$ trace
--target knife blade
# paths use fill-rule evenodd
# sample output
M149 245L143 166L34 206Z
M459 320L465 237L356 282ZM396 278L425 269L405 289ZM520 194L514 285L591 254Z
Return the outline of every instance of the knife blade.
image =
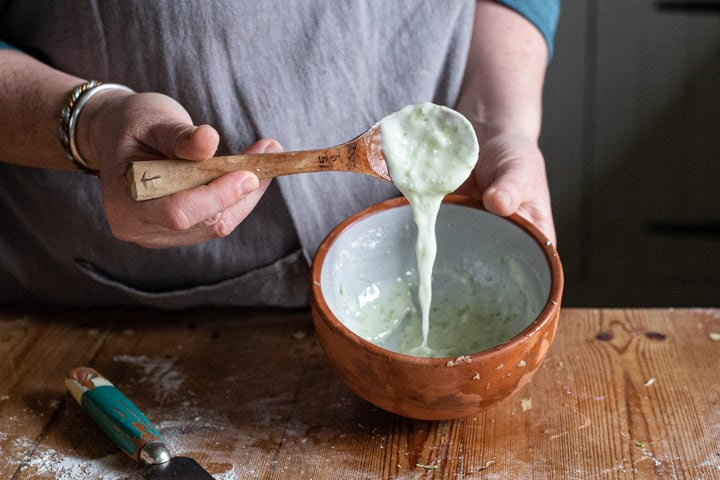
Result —
M110 381L95 370L88 367L78 367L69 372L65 380L66 387L82 408L109 438L124 452L143 467L141 473L144 478L150 480L213 480L213 477L194 460L188 457L172 456L163 438L153 423L118 389Z

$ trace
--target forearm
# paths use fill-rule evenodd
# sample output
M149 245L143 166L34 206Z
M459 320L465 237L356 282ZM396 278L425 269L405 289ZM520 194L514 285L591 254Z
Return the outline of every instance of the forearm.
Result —
M0 160L25 166L68 170L74 167L66 157L59 140L60 112L71 90L84 80L52 68L19 51L2 49L0 53L0 131L0 143L3 152Z
M509 132L536 140L539 136L542 111L542 90L548 55L547 43L537 28L526 19L515 12L494 2L481 0L477 2L474 28L463 85L456 108L474 123L480 137L492 135L499 132Z

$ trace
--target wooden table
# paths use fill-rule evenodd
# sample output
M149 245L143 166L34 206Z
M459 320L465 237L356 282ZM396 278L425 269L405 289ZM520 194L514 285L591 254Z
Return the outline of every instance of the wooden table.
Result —
M454 421L416 421L388 414L361 400L336 379L314 337L310 315L305 311L251 310L200 310L196 311L12 309L0 308L0 479L136 479L136 466L106 439L64 390L63 375L74 366L91 365L106 375L155 421L175 452L194 457L218 479L546 479L660 478L665 479L720 479L720 309L662 310L563 310L556 340L548 357L530 384L508 401L484 413Z

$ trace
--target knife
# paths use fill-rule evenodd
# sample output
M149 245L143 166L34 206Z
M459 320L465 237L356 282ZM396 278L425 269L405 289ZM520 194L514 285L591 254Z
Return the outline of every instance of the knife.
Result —
M108 380L91 367L78 367L69 372L65 380L66 387L75 399L106 435L123 451L143 467L141 473L144 478L150 480L213 480L213 477L194 460L187 457L172 457L164 440L153 423L118 389Z

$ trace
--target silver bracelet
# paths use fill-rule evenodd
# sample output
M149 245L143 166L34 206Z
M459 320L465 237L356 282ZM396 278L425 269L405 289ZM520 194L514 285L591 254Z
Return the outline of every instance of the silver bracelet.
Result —
M82 110L89 100L95 95L105 90L122 90L131 93L136 93L131 89L124 85L112 83L103 83L95 80L91 80L74 88L71 93L67 103L62 108L61 113L59 134L60 142L68 158L75 167L89 174L98 175L99 172L89 167L88 163L82 158L77 148L75 131L78 118Z

